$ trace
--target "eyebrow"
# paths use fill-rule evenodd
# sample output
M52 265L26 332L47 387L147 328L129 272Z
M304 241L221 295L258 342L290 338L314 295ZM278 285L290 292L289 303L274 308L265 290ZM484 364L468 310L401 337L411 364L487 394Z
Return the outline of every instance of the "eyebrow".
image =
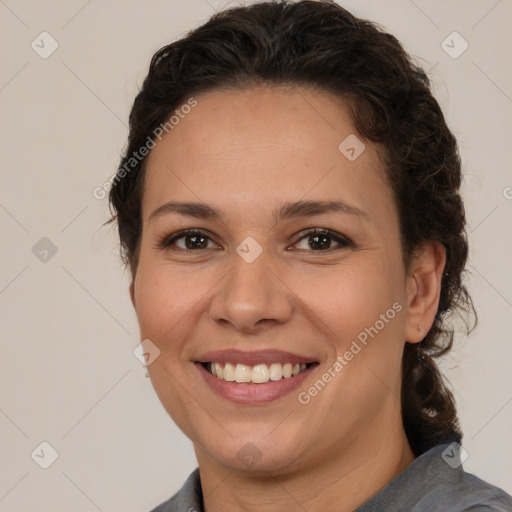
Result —
M359 208L350 205L342 201L326 201L301 201L284 203L281 207L273 211L273 217L276 223L288 219L300 217L309 217L329 213L340 213L355 216L364 220L368 221L370 218L368 214ZM167 215L174 214L202 219L222 220L223 215L222 211L217 209L210 205L205 203L191 202L176 202L170 201L155 209L149 216L148 221Z

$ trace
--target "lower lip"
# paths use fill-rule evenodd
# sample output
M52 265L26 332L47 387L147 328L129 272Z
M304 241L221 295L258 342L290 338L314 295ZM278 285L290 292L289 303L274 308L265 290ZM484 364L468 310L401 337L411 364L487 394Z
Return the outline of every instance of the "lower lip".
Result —
M229 382L219 378L210 373L201 363L195 363L201 375L212 390L224 398L237 403L253 404L270 402L280 398L288 394L301 385L301 384L318 365L316 363L311 365L294 377L287 378L283 378L277 381L269 381L265 383L243 383Z

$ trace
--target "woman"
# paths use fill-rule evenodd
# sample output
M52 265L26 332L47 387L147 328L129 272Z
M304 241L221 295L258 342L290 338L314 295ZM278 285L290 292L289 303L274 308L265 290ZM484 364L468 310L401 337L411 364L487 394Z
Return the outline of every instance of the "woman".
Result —
M446 315L456 309L472 312L471 301L462 280L467 254L464 208L458 191L462 175L457 145L432 94L424 71L415 66L396 39L365 20L358 19L332 1L263 2L220 12L184 38L157 51L131 112L129 142L110 194L124 259L131 271L130 295L137 315L151 382L165 409L193 443L199 466L176 495L153 511L191 511L262 510L413 511L512 510L512 498L503 491L463 471L461 438L454 400L434 361L451 348L453 334Z

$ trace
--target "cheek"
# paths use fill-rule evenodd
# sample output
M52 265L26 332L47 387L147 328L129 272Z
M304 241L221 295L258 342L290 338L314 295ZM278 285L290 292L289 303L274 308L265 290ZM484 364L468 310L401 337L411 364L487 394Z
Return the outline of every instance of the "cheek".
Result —
M175 338L182 324L187 323L187 316L192 314L195 306L201 296L201 286L195 286L202 281L196 276L194 277L158 264L148 264L142 263L138 269L135 286L136 311L142 337L160 341Z
M385 315L395 302L400 301L401 297L398 285L382 264L375 264L378 258L371 256L364 262L360 261L322 269L309 274L301 273L301 279L293 283L293 289L317 319L316 324L323 327L328 338L340 349L366 328L374 325L380 318L381 313Z

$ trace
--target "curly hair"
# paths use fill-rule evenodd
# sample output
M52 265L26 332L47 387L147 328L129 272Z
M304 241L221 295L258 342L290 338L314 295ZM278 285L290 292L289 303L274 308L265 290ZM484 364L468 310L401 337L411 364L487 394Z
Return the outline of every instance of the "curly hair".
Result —
M402 415L405 432L416 456L439 444L462 439L454 398L435 360L451 349L455 331L448 321L452 312L473 314L476 326L476 314L469 294L462 281L468 251L464 205L460 196L461 164L456 140L447 125L439 105L431 93L429 79L423 69L413 61L396 38L374 23L358 18L331 0L280 0L230 8L215 14L204 24L154 54L146 77L130 111L128 144L109 195L112 217L108 222L117 221L121 257L135 278L141 242L141 208L146 158L134 160L133 155L148 141L154 141L156 130L182 105L195 94L219 88L239 89L262 84L312 87L335 95L349 104L357 133L381 147L387 176L398 207L403 258L407 269L415 250L428 240L441 241L446 251L446 263L442 279L439 305L433 325L420 344L405 342L402 367Z

